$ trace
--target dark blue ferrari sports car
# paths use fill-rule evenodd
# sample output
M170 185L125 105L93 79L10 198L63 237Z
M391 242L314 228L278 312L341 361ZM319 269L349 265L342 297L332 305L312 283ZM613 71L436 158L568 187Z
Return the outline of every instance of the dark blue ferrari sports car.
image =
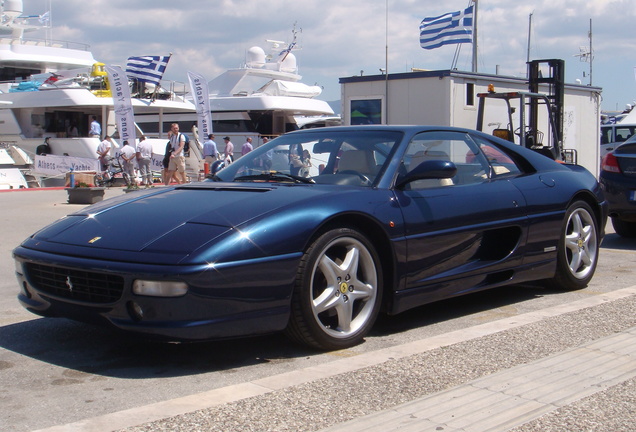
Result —
M395 314L426 303L481 290L539 280L565 291L585 287L595 273L608 207L596 179L582 167L561 164L535 152L479 132L457 128L422 126L362 126L313 129L288 133L252 151L203 182L132 193L82 209L35 233L14 250L22 306L37 314L111 325L118 329L179 341L233 337L283 331L299 342L322 349L345 348L361 342L380 313Z

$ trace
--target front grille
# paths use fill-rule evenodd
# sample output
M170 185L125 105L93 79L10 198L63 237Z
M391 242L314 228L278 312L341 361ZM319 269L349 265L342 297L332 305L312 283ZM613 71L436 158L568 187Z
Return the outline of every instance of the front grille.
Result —
M59 297L85 302L100 304L112 303L121 298L124 287L124 279L120 276L51 266L32 263L27 263L26 270L28 279L37 290Z

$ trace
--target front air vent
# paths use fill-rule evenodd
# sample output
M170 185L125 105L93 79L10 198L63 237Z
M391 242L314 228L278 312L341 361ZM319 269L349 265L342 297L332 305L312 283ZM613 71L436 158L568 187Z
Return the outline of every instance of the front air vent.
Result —
M53 266L29 263L25 266L27 278L33 287L39 291L54 296L86 303L101 304L113 303L121 298L124 287L124 280L121 276Z

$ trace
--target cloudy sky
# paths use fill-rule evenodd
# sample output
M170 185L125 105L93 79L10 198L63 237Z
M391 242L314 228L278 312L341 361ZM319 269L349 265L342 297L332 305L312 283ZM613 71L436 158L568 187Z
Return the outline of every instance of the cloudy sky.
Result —
M339 77L379 74L385 63L387 40L389 73L405 72L414 67L433 70L450 69L456 46L447 46L432 50L422 50L419 45L419 23L424 18L459 10L468 6L469 0L387 0L371 0L107 0L24 0L24 14L40 14L52 8L52 39L82 42L88 44L96 59L108 64L124 65L128 56L173 54L164 78L186 82L186 71L193 70L211 80L226 69L240 66L244 62L246 49L255 45L266 47L266 39L291 41L293 24L303 31L299 36L300 51L295 51L304 83L324 87L321 99L331 101L340 99ZM636 99L636 40L631 33L636 22L636 0L479 0L478 70L493 74L499 65L499 74L525 77L529 18L532 13L530 59L562 58L566 60L566 82L590 83L590 64L579 61L580 46L589 47L590 18L592 22L594 58L592 65L592 85L603 88L603 110L621 110ZM471 45L463 44L457 65L460 70L471 70Z

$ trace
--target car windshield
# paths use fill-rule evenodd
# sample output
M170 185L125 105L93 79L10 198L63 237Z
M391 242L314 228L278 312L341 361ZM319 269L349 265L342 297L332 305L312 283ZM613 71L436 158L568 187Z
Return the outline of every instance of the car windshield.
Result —
M243 156L222 170L213 179L217 181L238 182L265 182L314 183L371 187L379 177L390 154L397 143L402 139L403 133L396 131L360 131L329 129L324 130L289 134L279 137Z

